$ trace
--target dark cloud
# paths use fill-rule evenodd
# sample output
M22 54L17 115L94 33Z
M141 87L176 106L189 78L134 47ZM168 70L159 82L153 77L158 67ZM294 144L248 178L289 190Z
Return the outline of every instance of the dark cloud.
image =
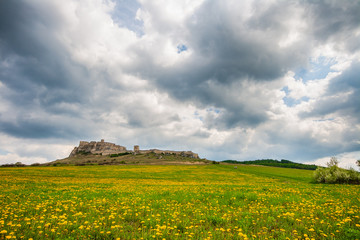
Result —
M84 137L90 137L94 132L91 127L91 124L79 124L75 121L53 117L47 116L43 118L39 117L25 116L18 116L15 121L8 121L0 120L0 131L14 137L23 138L31 138L36 139L51 138L68 139L72 140Z
M71 125L64 128L57 123L49 124L46 114L43 119L26 119L21 116L26 113L31 114L40 108L48 112L49 116L53 114L66 114L70 110L57 107L62 103L73 104L84 102L88 99L91 84L87 85L86 80L90 79L84 67L73 62L57 38L54 32L61 22L58 18L56 11L49 6L39 6L28 4L24 1L0 1L0 81L7 87L8 91L2 92L2 96L12 103L15 108L2 116L1 130L9 135L27 138L47 138L53 136L63 138L77 135ZM20 111L22 112L17 121L6 120L6 115L13 115ZM78 115L82 113L71 112L72 115Z
M154 63L151 56L142 50L135 50L141 60L131 71L140 71L144 78L151 79L161 88L179 100L192 102L202 107L212 106L223 109L221 116L215 120L227 129L239 126L249 126L254 127L267 120L266 114L256 105L250 106L246 99L242 102L235 102L231 100L235 95L226 93L233 90L234 83L240 83L244 81L264 82L276 80L295 66L306 64L306 50L303 43L283 49L278 44L280 37L286 36L291 29L285 26L286 20L292 12L291 10L292 4L283 3L274 5L264 11L260 11L260 6L254 6L255 14L245 22L233 20L241 17L241 7L234 6L231 10L224 4L212 1L206 1L187 21L186 28L188 32L186 36L186 45L192 53L191 57L182 63L168 67L159 66ZM239 89L238 94L241 99L243 92ZM219 93L213 93L217 87Z
M360 15L360 2L358 1L347 0L343 1L331 1L323 0L321 1L307 1L306 4L307 17L311 20L312 24L310 29L316 41L328 41L335 42L338 47L351 52L359 50L359 44L355 44L355 42L359 43L360 37L355 35L353 30L359 29Z
M359 145L356 142L355 132L351 133L351 131L343 133L336 133L336 129L329 129L332 133L328 135L326 139L313 130L309 130L304 132L295 131L295 132L288 131L288 127L283 127L284 130L277 128L267 132L267 139L263 142L273 144L273 148L274 154L282 154L288 158L300 161L308 161L326 156L335 156L345 152L360 151ZM331 139L336 137L336 139Z
M166 123L171 122L176 122L180 120L179 116L175 113L170 115L168 115L168 113L155 112L140 105L136 105L136 107L134 107L130 110L126 111L127 113L127 123L129 127L138 128L148 128L160 126Z
M4 64L1 65L1 81L11 88L23 92L27 91L34 94L38 93L35 88L44 87L54 93L58 89L69 89L73 87L80 87L78 82L87 77L83 67L72 62L68 54L57 39L54 31L60 22L56 17L56 10L49 8L50 9L37 8L22 1L1 1L0 12L0 44L1 60Z
M211 1L206 1L187 22L187 29L189 33L187 37L187 47L193 51L193 55L187 62L168 68L159 67L150 63L151 72L144 71L146 77L154 79L158 86L164 89L180 100L191 101L202 107L213 106L224 109L217 118L210 118L208 126L219 127L220 129L238 127L254 127L269 120L265 112L269 105L261 106L251 104L244 99L243 102L233 102L234 95L226 93L230 90L234 91L232 83L246 81L263 82L276 80L281 77L289 70L295 70L306 66L312 48L325 41L335 41L350 46L354 40L353 34L354 30L359 28L359 3L351 1L340 2L336 3L332 2L278 2L266 7L259 3L254 3L252 7L253 15L244 21L234 21L234 19L241 19L241 7L234 6L230 9L224 4ZM282 49L278 44L280 40L288 35L293 29L286 24L294 15L299 17L298 21L303 21L309 30L296 29L306 38ZM342 104L338 100L336 104L329 105L332 107L347 105L347 101ZM218 91L224 91L222 95L214 94L213 89L219 86ZM243 91L238 91L240 99ZM351 97L350 101L356 100L356 97ZM146 61L146 65L149 66L150 61ZM319 110L318 114L326 114ZM263 98L259 93L258 98Z

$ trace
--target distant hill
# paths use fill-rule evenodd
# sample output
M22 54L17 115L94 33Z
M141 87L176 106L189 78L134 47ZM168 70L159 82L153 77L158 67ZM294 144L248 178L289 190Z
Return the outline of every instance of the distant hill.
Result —
M287 160L283 159L279 161L280 160L267 159L264 159L260 160L243 161L229 160L225 160L221 162L235 164L255 165L271 166L276 167L291 168L300 169L313 170L317 169L317 166L315 165L309 165L305 164L297 163Z
M133 152L121 152L123 153L104 155L81 152L77 154L66 158L43 164L42 165L48 166L71 165L76 165L80 166L85 165L113 165L130 164L163 165L182 164L186 165L195 164L208 164L213 162L205 159L195 158L186 156L182 156L174 153L157 153L153 152L141 153L134 154Z

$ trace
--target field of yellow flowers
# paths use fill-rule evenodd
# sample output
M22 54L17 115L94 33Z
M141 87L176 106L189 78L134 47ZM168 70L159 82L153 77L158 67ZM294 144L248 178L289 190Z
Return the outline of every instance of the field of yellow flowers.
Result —
M50 167L0 168L0 239L228 239L360 239L360 186L348 185L324 185L311 182L313 171L255 166L216 165L168 166L133 165L131 166L82 166Z

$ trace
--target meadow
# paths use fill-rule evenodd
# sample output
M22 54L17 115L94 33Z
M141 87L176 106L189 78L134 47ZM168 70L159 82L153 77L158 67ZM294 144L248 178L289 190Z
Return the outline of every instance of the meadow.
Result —
M360 185L318 184L312 183L313 171L260 166L234 165L214 165L133 165L111 166L88 166L0 168L0 239L228 239L360 239Z

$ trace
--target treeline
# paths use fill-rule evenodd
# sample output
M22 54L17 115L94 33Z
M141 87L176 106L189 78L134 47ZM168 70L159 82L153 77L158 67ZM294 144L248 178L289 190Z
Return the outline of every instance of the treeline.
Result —
M0 167L24 167L28 165L22 164L21 162L17 162L13 164L6 164L0 165Z
M312 170L316 170L318 166L314 165L309 165L305 164L297 163L287 160L283 159L279 161L280 160L268 159L262 159L260 160L242 161L230 160L226 160L222 161L222 162L234 164L256 165L271 166L275 167L292 168L301 169Z
M21 167L36 166L42 166L42 164L38 163L34 163L30 165L27 165L20 162L15 162L17 163L13 163L0 165L0 167Z

